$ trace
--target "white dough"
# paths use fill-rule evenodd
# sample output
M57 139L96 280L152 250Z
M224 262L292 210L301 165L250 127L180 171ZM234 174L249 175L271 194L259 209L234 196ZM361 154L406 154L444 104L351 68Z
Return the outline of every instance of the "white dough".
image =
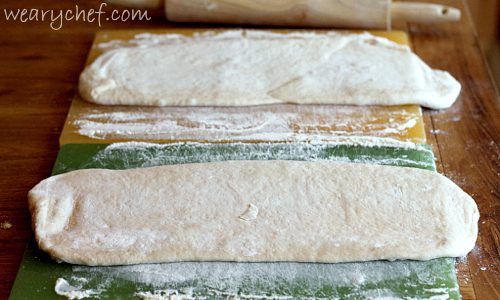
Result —
M57 259L71 263L91 265L112 265L180 261L276 261L335 262L406 259L426 260L440 257L465 255L473 248L477 235L479 214L474 200L448 179L435 172L411 168L345 163L290 161L226 161L222 162L175 165L118 171L97 169L79 170L45 179L29 192L29 202L37 241L40 247Z
M237 106L279 103L321 104L386 105L415 104L438 109L450 107L460 92L460 84L447 72L431 69L405 46L367 34L341 34L333 32L318 34L304 32L298 33L281 34L262 31L227 31L222 33L208 33L191 37L179 35L141 35L129 45L107 51L86 68L81 75L79 87L81 95L88 101L106 105L143 105L164 106L168 105L191 106Z

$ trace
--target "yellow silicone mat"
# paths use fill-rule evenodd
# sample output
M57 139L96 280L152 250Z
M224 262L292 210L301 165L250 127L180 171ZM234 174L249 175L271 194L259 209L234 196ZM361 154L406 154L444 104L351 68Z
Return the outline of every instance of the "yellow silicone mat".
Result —
M167 143L184 141L221 143L228 142L294 142L312 141L319 142L338 141L339 137L362 138L387 138L418 143L426 143L421 108L415 105L397 106L363 106L315 105L292 105L286 104L243 107L161 107L105 106L90 103L83 100L77 94L73 101L60 138L61 145L72 143L102 143L136 141ZM97 33L88 57L87 65L102 53L102 49L99 45L113 41L125 43L139 33L168 33L190 35L198 32L219 30L203 28L191 29L181 28L170 29L101 31ZM409 45L409 39L406 33L398 31L389 32L381 31L370 31L375 35L387 38L401 44Z

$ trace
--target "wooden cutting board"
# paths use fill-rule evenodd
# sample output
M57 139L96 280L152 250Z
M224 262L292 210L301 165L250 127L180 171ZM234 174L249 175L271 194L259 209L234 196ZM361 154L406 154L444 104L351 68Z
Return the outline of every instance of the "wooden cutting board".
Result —
M367 107L328 105L274 105L243 107L151 107L107 106L97 105L84 101L76 94L72 104L60 138L60 145L71 143L94 143L128 141L130 140L167 143L182 141L223 142L254 142L335 141L337 136L380 137L425 144L425 135L421 109L417 105L395 106L371 106ZM89 54L87 65L102 53L102 46L112 43L126 43L136 35L145 32L140 30L101 31L97 34ZM392 32L370 31L375 35L387 38L400 44L409 45L407 33L396 31ZM169 33L189 35L199 32L217 29L174 29L148 30L147 33Z

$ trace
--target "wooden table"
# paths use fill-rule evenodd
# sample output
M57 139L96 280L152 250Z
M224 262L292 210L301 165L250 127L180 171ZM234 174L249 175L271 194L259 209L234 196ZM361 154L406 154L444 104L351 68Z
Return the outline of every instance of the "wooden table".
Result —
M27 191L41 180L49 175L58 150L58 140L71 99L76 90L78 77L83 65L95 32L99 29L96 23L65 22L61 30L55 31L49 28L49 22L6 22L2 8L75 9L75 2L43 0L31 1L3 0L0 6L0 204L0 298L7 298L17 271L25 245L31 234L26 197ZM435 68L447 70L464 85L458 102L451 108L441 111L424 111L427 134L437 156L439 170L449 177L475 198L481 213L479 236L476 249L457 264L462 295L464 299L500 299L500 219L500 177L500 104L482 54L464 1L457 0L435 1L462 9L463 17L460 23L433 25L408 24L406 29L410 34L414 49L421 58ZM158 17L150 21L124 22L103 21L102 29L147 28L162 26L175 26ZM78 1L79 9L98 9L100 1Z

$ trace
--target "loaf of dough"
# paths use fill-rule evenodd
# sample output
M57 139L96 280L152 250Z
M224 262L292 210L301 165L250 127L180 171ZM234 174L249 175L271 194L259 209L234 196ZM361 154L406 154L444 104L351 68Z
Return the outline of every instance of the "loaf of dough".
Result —
M416 104L437 109L446 108L452 105L460 91L460 84L447 72L432 69L427 65L406 46L402 46L383 38L375 37L369 34L343 34L332 32L320 34L301 32L283 34L264 31L227 31L220 33L208 33L191 37L179 35L140 35L127 46L109 50L99 57L83 71L80 78L79 89L83 98L91 102L107 105L142 105L165 106L169 105L192 106L237 106L279 103L318 104L386 105Z
M348 163L289 161L226 161L210 163L188 164L125 170L109 170L99 169L79 170L48 178L29 191L29 202L36 238L40 247L56 259L76 264L95 265L113 265L181 261L274 261L335 262L407 259L426 260L440 257L465 255L473 248L477 235L479 214L474 200L448 179L435 172L411 168Z

